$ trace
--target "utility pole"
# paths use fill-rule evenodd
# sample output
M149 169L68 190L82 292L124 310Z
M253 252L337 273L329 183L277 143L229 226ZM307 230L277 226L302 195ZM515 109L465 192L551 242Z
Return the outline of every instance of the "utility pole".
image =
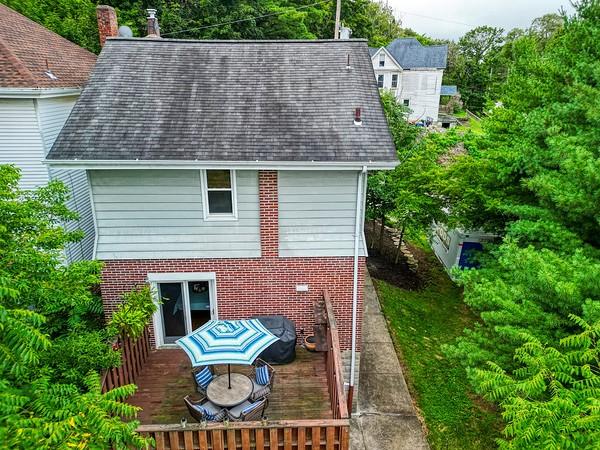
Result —
M336 9L335 24L334 35L334 39L339 39L340 26L341 26L340 22L341 10L341 0L337 0Z

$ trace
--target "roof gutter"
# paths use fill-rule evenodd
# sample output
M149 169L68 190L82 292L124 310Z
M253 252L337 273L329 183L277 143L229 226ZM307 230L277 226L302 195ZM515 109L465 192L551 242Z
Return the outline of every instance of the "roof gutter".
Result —
M356 161L352 162L334 161L253 161L205 161L193 160L189 161L177 160L87 160L56 160L46 159L42 162L51 167L59 169L77 169L100 170L109 169L113 170L122 169L231 169L235 170L252 169L293 170L363 170L364 166L371 170L390 170L396 167L400 162L396 161L372 161L366 162Z
M71 96L78 95L82 92L82 88L12 88L0 87L0 98L35 98L58 97Z

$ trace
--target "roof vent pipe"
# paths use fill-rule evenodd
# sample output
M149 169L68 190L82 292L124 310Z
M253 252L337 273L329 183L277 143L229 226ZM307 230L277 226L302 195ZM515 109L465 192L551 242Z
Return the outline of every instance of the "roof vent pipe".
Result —
M157 9L147 9L148 16L147 19L147 37L156 38L160 38L160 30L158 22L156 15Z
M358 126L362 126L361 109L360 107L355 109L354 120L354 125Z

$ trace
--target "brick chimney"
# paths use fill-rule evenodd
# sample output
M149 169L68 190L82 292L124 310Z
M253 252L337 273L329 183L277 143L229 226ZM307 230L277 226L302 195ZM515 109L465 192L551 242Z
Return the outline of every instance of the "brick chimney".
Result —
M114 37L118 36L118 25L116 13L115 9L110 6L106 5L98 5L96 9L97 20L99 33L99 38L101 46L104 46L107 37Z
M160 30L157 17L156 19L156 9L147 9L148 16L147 19L147 37L152 38L160 38Z

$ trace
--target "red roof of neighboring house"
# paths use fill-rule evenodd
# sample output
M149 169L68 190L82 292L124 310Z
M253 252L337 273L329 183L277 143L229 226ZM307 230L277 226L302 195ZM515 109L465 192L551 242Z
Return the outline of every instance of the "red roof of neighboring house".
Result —
M0 87L29 88L71 88L82 87L87 80L96 61L97 56L0 3Z

